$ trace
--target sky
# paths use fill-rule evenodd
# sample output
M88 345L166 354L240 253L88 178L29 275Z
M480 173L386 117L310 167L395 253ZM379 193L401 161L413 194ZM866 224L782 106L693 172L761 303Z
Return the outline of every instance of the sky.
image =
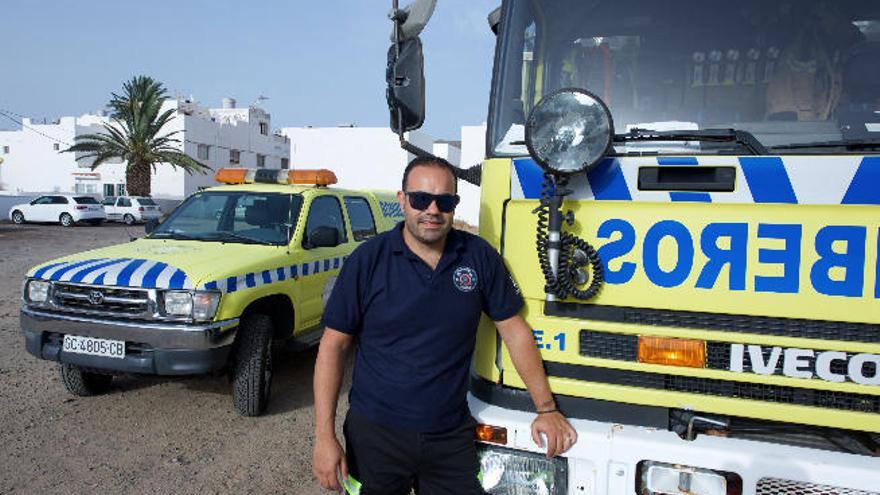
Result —
M78 0L4 0L0 9L0 109L37 119L92 113L105 106L113 92L121 92L122 83L136 75L147 75L164 83L170 96L194 97L202 106L220 107L222 97L235 97L239 106L248 106L261 95L269 98L259 104L272 115L272 127L357 125L362 126L388 126L384 76L391 24L387 18L391 0L277 0L253 2L226 0ZM439 0L433 18L421 36L424 44L427 116L423 130L437 139L460 139L460 126L480 124L486 120L495 40L485 17L501 0ZM0 129L16 126L0 116Z

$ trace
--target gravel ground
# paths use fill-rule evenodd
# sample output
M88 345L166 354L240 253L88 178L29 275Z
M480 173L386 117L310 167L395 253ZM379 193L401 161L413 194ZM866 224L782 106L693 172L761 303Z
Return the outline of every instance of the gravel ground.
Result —
M317 351L285 352L277 358L271 401L266 415L256 418L239 417L232 409L231 385L225 376L170 378L118 377L110 394L80 399L67 394L61 383L57 363L38 359L25 352L19 325L20 290L23 274L33 265L62 255L128 241L129 234L142 235L141 227L126 228L120 225L63 227L51 225L15 225L0 222L0 415L0 493L279 493L312 494L325 493L311 476L312 420L312 372ZM343 398L341 411L348 407Z

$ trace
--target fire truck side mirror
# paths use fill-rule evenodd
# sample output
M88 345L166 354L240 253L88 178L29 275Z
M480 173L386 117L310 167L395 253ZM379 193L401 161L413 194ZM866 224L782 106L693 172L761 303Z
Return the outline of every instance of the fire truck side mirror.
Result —
M388 53L388 62L386 72L387 89L386 97L390 113L390 127L397 134L417 129L422 126L425 116L425 87L423 55L421 41L417 36L400 43L399 56L395 46L391 46Z

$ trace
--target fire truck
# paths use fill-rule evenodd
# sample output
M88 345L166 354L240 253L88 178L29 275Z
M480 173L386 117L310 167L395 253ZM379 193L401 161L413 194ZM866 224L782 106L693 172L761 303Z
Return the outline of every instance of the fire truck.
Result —
M617 0L506 0L488 18L497 39L487 121L485 161L458 174L481 187L480 235L500 251L525 300L524 316L533 329L557 403L579 433L578 443L562 457L547 458L529 435L535 409L492 323L484 320L476 339L469 404L477 421L482 485L489 494L880 494L880 58L880 3L866 0ZM418 0L401 9L394 0L390 16L395 26L386 70L391 124L406 149L418 152L402 133L420 127L425 119L423 55L419 37L437 2Z

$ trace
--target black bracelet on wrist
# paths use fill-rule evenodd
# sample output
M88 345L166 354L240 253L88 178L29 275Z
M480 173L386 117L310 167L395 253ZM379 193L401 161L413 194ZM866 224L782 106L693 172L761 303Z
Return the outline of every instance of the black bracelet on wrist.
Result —
M552 408L554 409L551 409L543 411L536 411L536 414L540 415L542 414L546 414L555 412L559 412L557 408Z

